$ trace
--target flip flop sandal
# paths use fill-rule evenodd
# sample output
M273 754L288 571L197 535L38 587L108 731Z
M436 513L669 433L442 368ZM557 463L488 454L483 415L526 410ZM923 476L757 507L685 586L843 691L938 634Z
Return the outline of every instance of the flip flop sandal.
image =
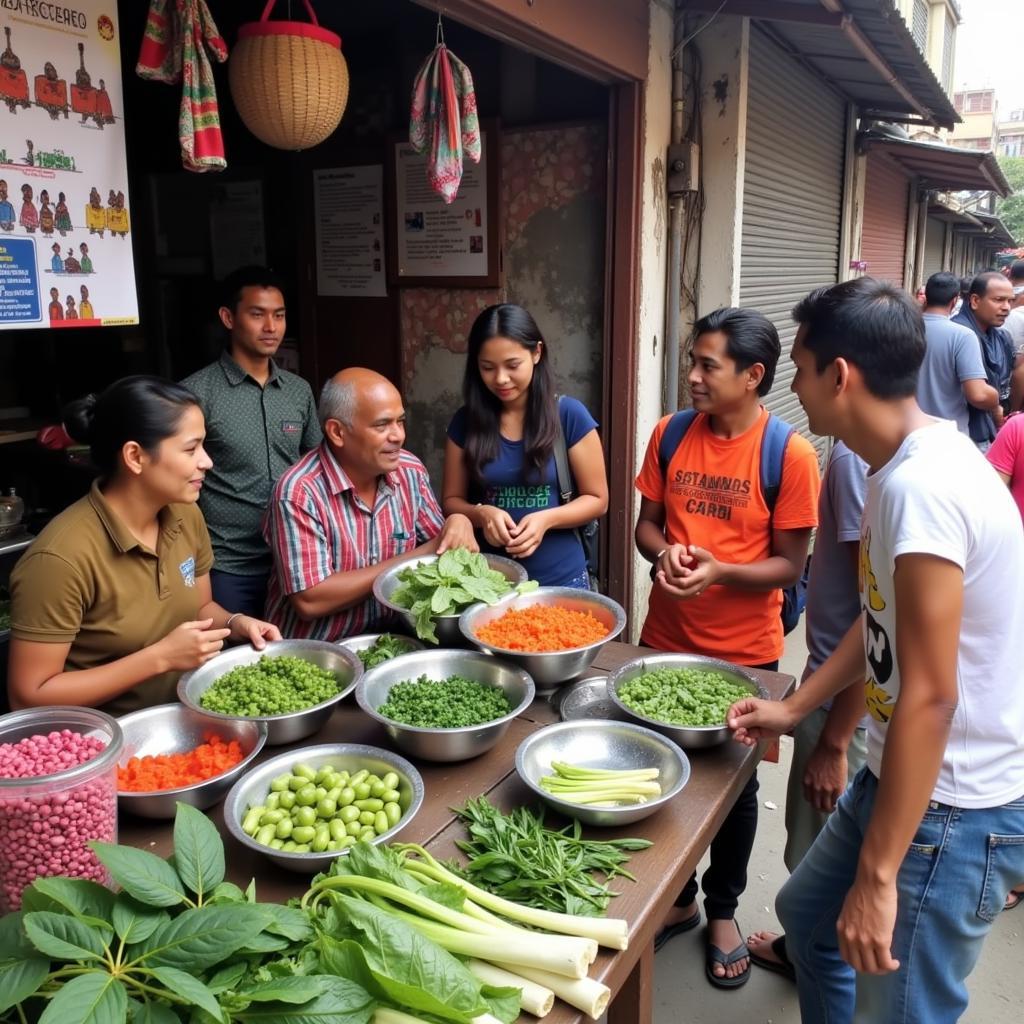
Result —
M779 935L771 942L770 947L777 960L772 960L751 951L750 956L751 962L763 969L776 973L795 983L796 979L794 967L788 957L785 944L785 935Z
M745 958L749 958L750 954L745 942L741 941L737 947L727 954L709 941L706 948L705 973L710 983L716 987L724 989L732 989L740 987L748 981L750 976L750 967L749 963L745 971L735 977L720 977L715 974L713 969L716 964L727 967ZM737 933L742 935L737 924Z
M682 921L664 928L656 934L654 941L654 949L657 953L672 937L695 929L702 922L699 908L692 916Z
M1015 909L1024 901L1024 890L1011 889L1006 898L1003 909L1004 912Z

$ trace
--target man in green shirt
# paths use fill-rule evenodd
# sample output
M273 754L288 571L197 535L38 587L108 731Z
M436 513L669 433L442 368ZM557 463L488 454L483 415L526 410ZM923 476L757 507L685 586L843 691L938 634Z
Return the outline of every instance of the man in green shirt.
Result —
M211 578L214 599L238 611L261 618L272 559L262 535L262 521L274 483L282 473L322 439L311 388L305 380L278 367L273 360L286 331L284 288L276 273L264 267L243 267L227 277L219 316L230 336L220 358L181 382L197 396L206 420L206 449L214 463L207 473L200 503L212 541L215 560Z

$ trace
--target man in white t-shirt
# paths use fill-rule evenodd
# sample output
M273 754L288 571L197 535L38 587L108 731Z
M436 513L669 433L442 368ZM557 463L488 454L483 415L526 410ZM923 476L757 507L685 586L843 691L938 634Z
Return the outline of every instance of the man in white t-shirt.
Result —
M1024 633L1024 535L1009 492L966 437L922 412L913 396L925 346L920 313L902 289L864 277L812 293L798 306L794 388L816 434L838 436L870 466L859 567L862 616L822 666L784 703L742 700L728 714L737 740L749 743L786 732L823 700L866 676L868 760L778 897L777 908L797 975L803 1022L899 1021L903 1024L941 1024L958 1020L968 1003L965 982L1007 891L1024 877L1024 690L1020 685L1020 638Z

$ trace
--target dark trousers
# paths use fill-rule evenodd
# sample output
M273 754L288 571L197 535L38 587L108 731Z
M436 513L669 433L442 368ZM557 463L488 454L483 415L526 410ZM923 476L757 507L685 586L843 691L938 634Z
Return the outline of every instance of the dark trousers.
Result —
M268 573L252 576L235 574L212 569L210 573L213 600L231 614L238 612L260 619L264 618L268 577Z
M747 869L755 838L758 815L758 779L755 771L728 814L710 846L710 864L701 881L705 896L704 907L708 920L728 920L734 917L740 895L744 892L747 881ZM687 906L696 900L698 893L698 879L695 871L675 902L675 906ZM770 671L778 671L778 661L754 667Z

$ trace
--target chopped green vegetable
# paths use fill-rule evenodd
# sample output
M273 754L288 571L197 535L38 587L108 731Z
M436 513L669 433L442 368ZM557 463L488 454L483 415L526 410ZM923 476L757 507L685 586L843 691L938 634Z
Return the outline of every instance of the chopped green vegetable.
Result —
M609 881L617 875L635 881L635 877L622 867L629 859L628 852L646 849L651 841L631 838L602 841L583 840L579 821L561 830L545 828L542 817L522 806L505 815L481 795L456 812L465 824L470 838L456 843L469 858L468 867L460 869L471 882L497 895L526 906L584 916L599 916L605 913L611 897L617 894L594 878L593 872L602 872Z
M378 637L371 646L356 652L365 669L373 668L392 658L410 652L409 643L402 637L386 633Z
M290 656L270 656L264 655L256 663L235 668L218 678L200 697L199 704L205 709L221 713L245 717L263 717L293 712L322 703L338 693L340 684L333 673L301 658Z
M694 727L716 726L725 725L727 710L737 701L751 696L751 687L732 681L719 672L685 668L661 668L648 671L618 687L618 698L628 707L642 715L669 724Z
M457 675L440 680L433 680L422 674L418 679L401 681L390 688L387 700L376 709L390 720L421 728L459 728L486 723L509 714L512 708L503 691Z
M398 575L399 585L390 596L393 603L411 612L416 618L416 634L421 639L438 643L434 623L438 617L455 615L477 601L493 605L502 597L512 592L524 593L537 588L536 581L525 581L514 587L503 573L490 568L484 555L460 547L445 552L436 560L422 561L403 570Z

